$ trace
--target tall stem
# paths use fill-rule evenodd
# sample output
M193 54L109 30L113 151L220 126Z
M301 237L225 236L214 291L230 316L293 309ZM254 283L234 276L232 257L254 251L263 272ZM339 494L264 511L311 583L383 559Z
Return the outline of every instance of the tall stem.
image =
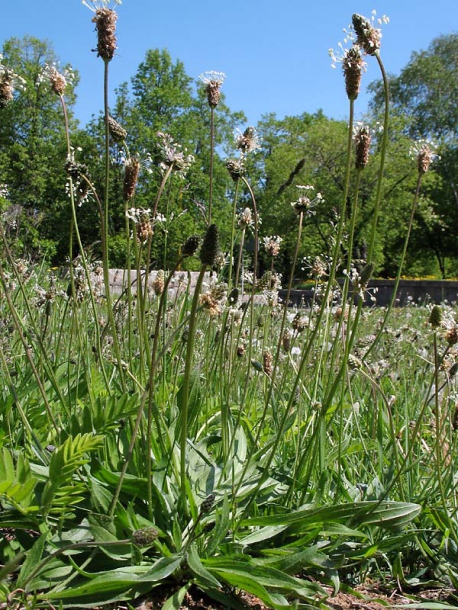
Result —
M383 130L382 137L380 162L378 174L377 187L371 235L368 249L367 262L372 262L376 236L378 219L380 208L382 189L382 184L387 147L388 135L389 113L389 94L388 79L382 61L378 52L375 54L382 76L384 88L385 105L384 114Z
M214 156L214 109L215 108L211 107L210 122L210 159L209 176L210 180L209 187L209 204L208 221L208 225L212 225L212 217L213 195L213 178Z
M186 514L186 482L187 478L186 467L186 453L188 438L189 395L191 374L195 338L197 311L199 297L207 265L203 264L200 271L194 291L189 322L185 362L185 366L182 389L183 395L181 410L180 458L180 476L181 490L179 504L181 511Z
M104 221L101 228L102 246L102 255L104 283L105 293L109 323L112 330L113 342L113 346L117 361L120 380L123 392L127 390L126 386L118 335L115 322L112 304L112 298L109 277L109 246L108 242L109 232L109 201L110 167L109 132L109 121L108 88L109 60L104 60L104 109L105 131L105 181L104 196L103 217Z

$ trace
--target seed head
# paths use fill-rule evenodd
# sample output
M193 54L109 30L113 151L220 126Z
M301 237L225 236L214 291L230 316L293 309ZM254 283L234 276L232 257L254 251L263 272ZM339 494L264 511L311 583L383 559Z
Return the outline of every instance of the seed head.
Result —
M140 161L135 157L131 157L125 162L124 171L125 169L124 176L123 192L124 200L126 201L130 200L134 196L138 179L140 168Z
M355 130L354 136L355 150L355 165L356 169L362 169L368 164L371 142L371 135L369 127L362 125L358 125Z
M98 42L96 50L97 52L97 56L100 57L107 62L111 61L117 48L116 31L116 23L118 16L114 10L104 7L96 10L92 21L96 24L96 28L98 37Z
M165 281L165 275L163 270L159 270L156 275L155 279L152 283L153 289L156 296L160 296L163 293L165 284L164 279Z
M124 142L127 136L127 131L113 118L110 115L108 118L108 126L110 135L115 143L120 143Z
M303 316L299 313L297 313L294 318L292 322L292 327L297 333L301 333L304 330L309 327L310 323L310 321L309 317L305 316Z
M358 14L353 14L352 19L352 23L357 39L357 44L363 49L366 54L373 56L379 51L381 40L381 30L374 27L370 20L367 19L363 16Z
M431 310L429 318L429 322L431 325L433 329L437 329L441 324L442 320L442 310L440 306L436 305L431 309Z
M203 73L199 76L200 80L205 84L205 89L207 94L207 98L210 108L215 108L219 104L221 96L221 87L226 77L225 73L212 71L208 71Z
M139 547L150 546L158 538L159 534L158 530L151 526L136 530L132 535L131 539L132 543Z
M202 265L213 266L218 255L219 249L219 232L217 227L214 223L208 227L208 228L203 241L200 253L200 258Z
M458 328L456 324L452 324L454 325L451 325L447 328L446 329L444 333L444 337L447 342L449 346L456 345L458 342ZM456 369L455 369L452 376L456 373ZM450 368L449 374L451 373L451 369ZM455 365L452 366L456 366L456 363Z
M228 159L225 163L226 167L232 179L236 181L240 178L245 174L245 168L242 161L233 159Z
M280 236L267 236L263 238L264 247L268 255L275 257L279 255L280 249L281 244L283 240Z
M25 80L14 72L13 70L5 66L1 61L3 57L0 53L0 108L4 108L13 100L15 87L17 89L25 89Z
M253 127L247 127L243 133L239 131L236 132L235 140L236 148L240 150L242 154L246 154L254 151L258 149L260 145L259 137L255 128Z
M14 90L12 82L7 78L3 77L0 81L0 108L5 108L13 99L13 94Z
M309 195L308 194L309 191L314 191L314 187L310 185L297 185L297 188L300 190L301 194L297 200L290 204L298 215L304 214L304 217L309 217L315 215L316 213L315 207L320 203L322 203L324 200L320 192L315 195L317 196Z
M273 371L273 358L272 354L270 350L265 350L263 353L263 370L266 375L270 377L272 375Z
M432 161L432 154L431 150L427 144L424 144L418 156L418 170L421 175L427 172Z
M240 213L238 217L238 227L241 229L245 229L253 224L253 219L252 212L250 208L244 208Z
M362 58L359 46L354 44L350 49L345 52L342 61L342 66L344 74L346 92L349 99L354 100L357 98L360 91L360 86L362 75L365 68L365 63Z
M73 80L74 76L73 72L68 68L62 72L57 69L56 65L52 64L46 64L39 76L39 82L48 81L52 91L57 95L60 96L64 95L68 82Z
M288 329L286 329L283 334L282 339L282 344L283 350L287 353L291 351L291 331Z
M213 493L208 495L202 503L200 507L200 513L203 514L210 512L215 502L216 497Z
M182 249L182 254L184 257L188 257L193 256L196 252L200 244L200 238L195 235L191 235L186 241Z

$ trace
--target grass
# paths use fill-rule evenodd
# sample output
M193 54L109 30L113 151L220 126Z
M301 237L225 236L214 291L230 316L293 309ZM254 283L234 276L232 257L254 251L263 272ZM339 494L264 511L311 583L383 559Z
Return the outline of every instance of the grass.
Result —
M357 217L357 188L351 218L344 212L352 171L362 172L365 166L352 167L353 136L350 124L344 205L337 222L334 257L313 262L315 301L309 309L290 309L278 300L274 248L271 271L257 278L257 247L252 262L251 285L236 261L225 284L216 265L221 249L216 225L204 226L201 236L190 236L170 269L160 273L147 272L142 285L127 283L120 297L109 290L108 189L102 201L88 182L99 205L104 260L90 264L82 246L64 281L56 271L15 259L2 228L3 254L0 263L0 508L1 541L0 603L15 607L93 607L115 602L133 603L136 598L166 584L171 590L165 609L178 608L192 584L225 606L240 607L234 593L243 590L261 599L269 608L324 606L329 584L334 590L373 578L410 588L425 585L457 585L457 536L455 476L457 414L455 377L458 334L454 308L362 309L363 295L374 268L370 257L360 269L340 255L345 235L351 241ZM127 229L138 275L147 268L154 233L148 211L131 212L135 182L126 191ZM246 131L240 158L228 165L238 190L244 189L252 204L238 224L235 197L231 243L242 243L249 228L259 244L257 204L242 165L253 133ZM153 210L160 209L161 195L175 171L184 172L182 156L169 156ZM314 199L303 191L295 204L299 244L303 218L313 209ZM189 277L176 272L185 258L196 257L200 268L196 287L189 287ZM69 138L69 179L89 182L72 156ZM106 13L95 13L107 82L110 57L103 57L105 31L97 21ZM79 242L77 214L73 213L72 233ZM299 261L292 261L291 278Z

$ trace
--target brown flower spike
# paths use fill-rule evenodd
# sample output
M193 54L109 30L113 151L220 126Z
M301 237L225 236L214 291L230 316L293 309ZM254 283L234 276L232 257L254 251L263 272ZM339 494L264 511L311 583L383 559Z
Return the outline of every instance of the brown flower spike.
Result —
M363 50L367 54L373 56L380 50L381 38L381 30L373 27L372 23L365 17L359 14L353 14L352 19L352 23L357 39L357 43Z
M349 99L354 101L357 98L360 91L360 86L362 75L365 65L361 55L360 49L358 45L353 45L344 55L342 62L342 66L344 74L346 92Z
M221 72L208 71L200 75L200 79L205 85L205 90L207 94L207 98L210 108L216 108L220 101L221 93L220 89L225 79L225 74Z
M133 156L126 161L124 169L125 170L124 177L124 187L123 191L124 199L126 202L134 196L138 179L140 167L140 163L138 159Z
M357 128L354 136L355 148L355 167L359 170L365 168L368 162L369 158L371 142L371 135L369 127L363 125L358 127Z
M0 76L0 108L6 107L13 99L13 94L14 90L13 83L13 74L10 70L5 70Z
M114 10L104 7L96 10L95 15L92 20L95 23L98 36L98 42L96 50L97 52L97 56L100 57L107 62L111 61L117 48L117 42L115 33L116 29L117 14Z

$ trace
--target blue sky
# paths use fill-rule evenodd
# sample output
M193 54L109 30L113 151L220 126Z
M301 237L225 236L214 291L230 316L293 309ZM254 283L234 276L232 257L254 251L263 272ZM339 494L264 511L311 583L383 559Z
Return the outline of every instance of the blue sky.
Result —
M130 79L149 48L167 48L173 58L183 61L188 75L195 77L207 70L223 71L228 75L223 87L227 102L232 110L244 110L250 124L255 124L264 113L274 112L280 117L308 112L312 113L321 108L327 116L339 119L347 118L347 103L340 69L331 69L328 48L337 46L344 36L343 29L350 23L352 13L357 12L369 16L374 8L378 17L387 14L391 23L383 26L382 57L388 72L397 74L408 61L412 52L426 49L435 36L458 31L458 0L291 0L276 1L272 0L205 0L187 1L124 0L118 8L118 51L110 66L112 87ZM4 7L0 37L0 43L13 36L30 35L51 41L62 63L69 63L81 73L76 114L83 124L102 108L102 81L103 63L91 50L96 44L92 12L77 0L15 0ZM369 57L369 65L363 81L363 90L357 101L357 114L366 111L368 98L364 91L366 84L379 77L375 61Z

